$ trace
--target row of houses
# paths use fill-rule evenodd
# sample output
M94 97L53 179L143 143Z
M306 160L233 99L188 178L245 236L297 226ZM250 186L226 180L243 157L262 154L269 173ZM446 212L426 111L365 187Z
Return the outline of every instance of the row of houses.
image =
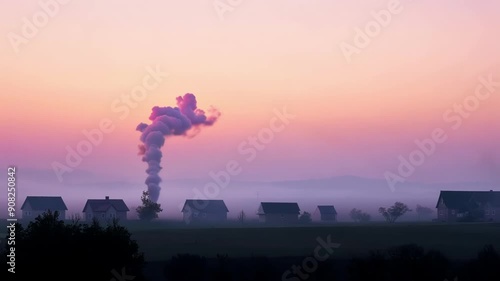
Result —
M226 221L229 210L223 200L196 200L188 199L185 203L181 211L185 222L203 221L210 222L219 222ZM91 221L95 219L100 220L108 220L116 218L122 220L127 220L127 214L130 210L126 204L122 199L110 199L107 195L104 199L88 199L82 211L84 220ZM297 222L300 214L300 209L297 203L275 202L261 202L257 213L261 222L282 223L290 223ZM68 209L62 197L56 196L28 196L21 207L23 219L33 219L45 212L49 210L53 212L58 211L61 218L66 218L66 212ZM317 207L312 216L316 221L336 221L337 213L333 205L323 205Z
M488 191L441 191L436 205L438 221L447 222L454 222L459 221L469 216L475 216L484 221L500 221L500 192L492 190ZM219 222L226 221L229 210L223 200L194 200L190 199L185 201L184 205L181 211L185 222L201 221L208 222ZM111 199L107 196L103 199L88 199L82 211L84 219L90 221L94 219L107 220L115 218L123 220L127 219L127 214L130 210L122 199ZM257 213L260 222L267 223L293 223L298 222L301 211L297 202L260 202ZM32 219L48 210L60 212L61 218L66 218L67 207L61 197L28 196L21 207L23 219ZM319 205L312 214L312 220L317 221L333 222L337 221L337 211L333 205Z
M91 222L93 219L104 220L117 218L116 219L124 220L127 219L127 214L130 210L122 199L110 199L108 195L103 199L88 199L83 209L83 219ZM50 211L59 213L60 218L65 219L66 217L66 212L68 209L62 197L58 196L27 196L21 208L23 219L33 219L45 212Z
M182 208L183 218L185 222L199 221L214 222L218 222L227 220L227 214L229 211L223 200L187 200ZM267 223L295 223L299 221L300 209L298 203L294 202L261 202L258 209L257 214L260 222ZM337 211L333 205L319 205L312 214L311 218L315 221L334 222L337 220Z

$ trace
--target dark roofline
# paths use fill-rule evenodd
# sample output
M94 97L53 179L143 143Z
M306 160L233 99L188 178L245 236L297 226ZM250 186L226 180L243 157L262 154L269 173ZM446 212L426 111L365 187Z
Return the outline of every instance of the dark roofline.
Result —
M330 208L330 206L333 210L333 212L329 213L325 213L328 214L332 214L336 215L338 214L334 206L335 205L317 205L317 208L322 215L324 213L321 210L321 209L327 207L325 208Z
M271 202L267 201L269 202L260 202L260 204L297 204L298 206L298 202Z
M491 192L500 194L500 191L490 190L473 191L469 191L459 190L460 191L452 190L441 190L435 208L438 208L443 194L448 193L462 193L481 194L486 194Z
M87 199L87 200L82 211L82 212L86 212L85 211L87 207L90 203L92 201L102 203L102 202L111 201L109 202L116 201L121 201L124 205L126 210L124 211L130 211L130 210L127 205L123 199L109 199L109 196L106 196L105 199ZM114 209L118 211L117 208L114 207L113 204L110 204L110 206L114 208Z
M26 198L21 207L21 209L22 211L27 203L28 203L29 199L38 198L54 198L61 199L65 211L68 210L68 209L62 197L63 196L26 196ZM54 211L58 211L56 210L51 210Z
M222 205L217 207L221 207L221 212L229 212L229 210L226 205L224 200L220 199L186 199L182 209L181 212L187 212L190 210L186 210L186 207L196 210L200 212L207 212L207 213L213 209L209 206L211 202L216 203L216 202L221 204ZM192 205L193 202L206 202L210 203L204 206L197 207Z
M262 210L263 214L280 213L299 214L300 214L300 208L297 202L260 202L260 207L262 207ZM268 209L266 213L266 211L264 207L264 205L275 207L276 206L283 206L283 205L287 206L291 206L296 207L296 210L291 211L289 210L282 212L281 211L275 212Z

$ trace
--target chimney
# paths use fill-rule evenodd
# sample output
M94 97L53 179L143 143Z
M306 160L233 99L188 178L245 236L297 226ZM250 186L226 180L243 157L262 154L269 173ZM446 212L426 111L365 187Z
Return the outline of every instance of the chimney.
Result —
M105 199L108 200L109 200L109 196L105 196Z

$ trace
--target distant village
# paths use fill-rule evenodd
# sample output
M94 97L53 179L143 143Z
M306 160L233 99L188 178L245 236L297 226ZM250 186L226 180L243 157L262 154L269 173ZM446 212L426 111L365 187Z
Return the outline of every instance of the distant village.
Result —
M433 221L442 222L459 222L466 218L474 215L481 221L500 222L500 191L441 191L435 207L437 216ZM205 200L187 199L182 209L184 223L202 222L213 223L227 222L229 210L223 200ZM85 221L109 221L113 219L127 220L129 209L123 199L111 199L106 195L103 199L89 199L83 207L81 219ZM258 220L262 223L281 224L295 224L300 222L302 212L297 202L261 202L257 209ZM68 219L66 215L67 207L62 197L58 196L27 196L21 208L23 220L31 220L48 211L58 212L61 219ZM311 221L329 223L337 222L337 212L334 205L318 205L314 211L309 213Z

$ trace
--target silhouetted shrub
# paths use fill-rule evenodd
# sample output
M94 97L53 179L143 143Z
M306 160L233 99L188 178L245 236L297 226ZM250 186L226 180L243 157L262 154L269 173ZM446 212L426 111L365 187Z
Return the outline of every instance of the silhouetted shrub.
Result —
M113 272L119 276L133 276L135 281L144 280L142 273L144 262L143 254L138 252L138 244L134 241L126 228L119 226L117 220L106 227L101 226L97 221L88 226L74 222L70 224L66 224L58 218L58 213L47 212L30 222L25 229L19 225L16 231L16 276L17 280L31 280L34 275L37 279L52 280L111 280L116 277Z
M299 217L299 223L306 224L310 224L312 222L312 218L310 213L306 212L303 212Z
M496 281L500 280L500 255L496 249L492 245L488 245L478 252L477 258L469 262L462 267L458 275L460 281Z

